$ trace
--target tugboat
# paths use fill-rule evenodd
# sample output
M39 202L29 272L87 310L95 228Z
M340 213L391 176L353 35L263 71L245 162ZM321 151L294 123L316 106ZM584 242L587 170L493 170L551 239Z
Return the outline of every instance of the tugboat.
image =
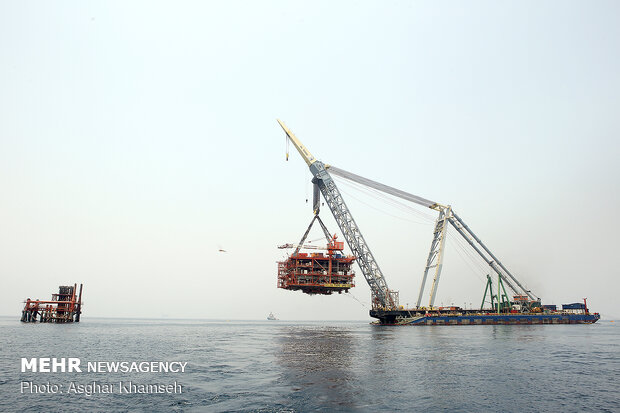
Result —
M274 321L272 320L277 320L277 319L272 312L270 312L267 318L267 320Z

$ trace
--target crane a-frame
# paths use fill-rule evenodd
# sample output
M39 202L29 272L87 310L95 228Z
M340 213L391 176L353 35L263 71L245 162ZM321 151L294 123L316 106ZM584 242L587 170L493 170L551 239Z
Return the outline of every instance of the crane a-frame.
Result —
M399 308L398 299L398 292L390 290L382 272L351 214L331 174L369 187L439 212L435 225L431 246L427 260L417 301L416 308L420 309L428 275L432 272L433 277L428 308L433 308L442 267L447 228L449 224L457 231L498 276L498 280L509 287L515 295L529 297L529 302L541 302L530 291L526 289L498 259L460 217L456 214L452 208L360 176L324 163L314 157L310 152L284 123L278 119L280 125L308 166L313 176L312 182L317 185L321 192L360 267L363 274L370 287L372 296L372 306L371 315L383 321L393 317Z

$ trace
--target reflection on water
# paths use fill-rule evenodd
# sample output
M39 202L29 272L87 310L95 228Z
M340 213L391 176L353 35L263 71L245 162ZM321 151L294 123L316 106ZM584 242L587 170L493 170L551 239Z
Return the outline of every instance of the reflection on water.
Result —
M279 339L281 347L278 356L283 366L304 371L323 371L337 369L346 369L351 363L352 356L351 352L355 350L353 336L346 330L336 327L327 327L305 326L303 327L289 327L286 332L281 333Z
M299 407L303 410L313 410L313 406L328 406L332 409L341 410L355 410L358 406L358 401L360 392L355 383L355 374L352 369L352 365L358 345L356 338L349 329L340 327L310 326L290 326L282 328L279 335L276 359L281 367L282 373L281 378L285 386L289 386L292 391L289 396L291 405Z

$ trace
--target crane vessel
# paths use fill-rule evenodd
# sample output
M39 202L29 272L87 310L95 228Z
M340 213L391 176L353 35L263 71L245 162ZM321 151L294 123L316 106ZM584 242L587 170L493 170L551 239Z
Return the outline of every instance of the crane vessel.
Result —
M370 316L377 319L377 324L438 325L516 324L571 324L594 323L600 319L600 315L589 311L586 301L562 305L561 310L554 305L543 305L540 299L524 286L489 249L454 210L450 205L443 205L352 173L317 160L286 125L278 119L280 125L286 134L288 141L292 143L308 166L312 175L314 216L299 244L285 244L278 248L296 248L286 260L278 263L278 287L291 290L299 290L308 294L328 294L345 292L354 287L352 265L355 260L371 290L371 303ZM385 278L333 179L332 174L342 178L439 212L433 231L433 238L423 274L415 308L405 308L399 304L399 292L389 289ZM447 226L452 227L482 259L496 277L495 283L489 273L480 309L467 309L454 306L446 307L435 307L435 300L443 263ZM332 236L319 216L320 194L328 206L353 255L347 256L343 254L344 243L336 241L336 234ZM319 222L328 242L327 253L301 253L302 249L320 249L304 243L314 222ZM429 275L432 276L428 305L423 305L422 301ZM491 303L490 307L484 308L487 293Z

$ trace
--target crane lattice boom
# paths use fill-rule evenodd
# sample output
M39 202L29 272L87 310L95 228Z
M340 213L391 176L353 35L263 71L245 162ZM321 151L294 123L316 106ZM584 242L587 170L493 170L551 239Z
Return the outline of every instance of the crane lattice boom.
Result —
M314 158L311 154L288 128L278 119L279 123L308 166L314 178L313 182L318 186L349 246L365 278L371 289L373 308L393 309L398 308L397 293L389 290L382 272L343 199L341 194L331 176L322 162Z

